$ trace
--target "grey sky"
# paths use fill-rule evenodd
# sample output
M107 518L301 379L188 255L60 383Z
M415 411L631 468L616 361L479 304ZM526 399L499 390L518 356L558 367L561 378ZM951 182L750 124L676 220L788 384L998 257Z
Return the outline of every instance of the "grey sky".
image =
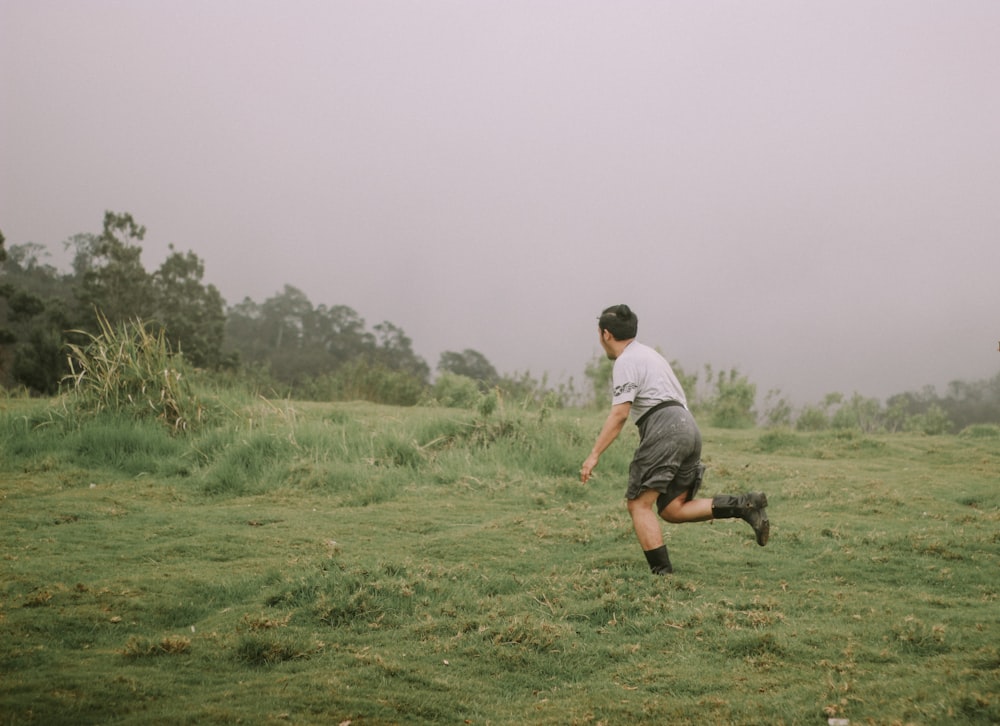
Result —
M371 325L387 319L403 328L433 368L442 350L478 349L501 370L580 377L585 362L599 353L594 318L607 305L627 301L640 315L640 337L689 369L736 366L764 391L777 387L801 404L835 391L876 396L994 375L1000 368L1000 42L1000 2L972 1L723 2L443 1L0 0L0 225L10 245L36 241L54 250L73 233L99 231L104 210L129 211L148 228L143 261L155 270L172 244L204 258L207 277L232 305L247 296L260 302L291 283L315 303L350 305Z

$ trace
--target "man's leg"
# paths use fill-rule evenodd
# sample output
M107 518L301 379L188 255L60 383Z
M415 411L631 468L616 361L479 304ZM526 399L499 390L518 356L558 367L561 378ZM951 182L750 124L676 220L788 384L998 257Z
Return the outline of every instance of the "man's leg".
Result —
M666 521L672 523L681 523L703 521L722 518L740 518L749 523L754 530L758 544L762 546L766 545L769 537L769 521L766 510L767 504L767 497L763 492L737 495L718 495L710 499L706 498L690 500L683 494L675 498L659 511L660 516Z
M660 492L653 490L644 490L634 499L626 500L636 534L653 574L666 574L673 572L658 519L653 507Z
M670 493L659 495L656 504L662 518L673 524L681 524L685 522L704 522L711 519L741 519L752 527L758 543L763 548L771 534L771 524L767 517L767 495L762 492L753 492L749 494L718 494L710 499L691 499L701 487L701 477L706 468L699 465L699 470L695 478L694 485L669 501L665 502Z
M758 543L762 548L766 544L771 532L771 524L767 517L767 495L759 492L751 494L720 494L710 499L688 499L686 494L682 494L660 510L660 516L672 524L680 524L684 522L702 522L712 519L741 519L752 527Z
M664 545L662 531L653 506L659 492L647 489L641 492L638 497L627 501L628 510L631 516L636 534L640 544L645 551Z
M686 493L673 499L659 513L664 520L671 523L680 523L706 521L713 518L712 504L713 500L704 498L689 500Z

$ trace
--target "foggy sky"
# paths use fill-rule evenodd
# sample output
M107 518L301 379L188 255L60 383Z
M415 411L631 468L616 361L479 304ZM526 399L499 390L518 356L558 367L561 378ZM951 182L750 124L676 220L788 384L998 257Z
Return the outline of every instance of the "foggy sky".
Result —
M37 242L56 252L73 233L99 232L105 209L130 213L148 229L142 260L152 272L174 247L195 252L228 303L266 299L290 283L317 305L348 304L372 326L386 319L403 328L432 369L444 350L477 349L502 371L580 380L584 364L599 354L595 317L608 305L626 302L639 313L641 338L690 370L737 367L764 391L777 387L800 405L832 392L878 396L994 376L1000 368L1000 42L1000 4L992 0L684 2L488 1L0 0L0 225L9 245Z

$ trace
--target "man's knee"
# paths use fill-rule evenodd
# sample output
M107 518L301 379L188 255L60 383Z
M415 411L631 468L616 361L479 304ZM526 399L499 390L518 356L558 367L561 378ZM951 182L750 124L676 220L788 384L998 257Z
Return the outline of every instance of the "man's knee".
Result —
M633 515L638 512L647 512L652 508L654 499L653 496L656 492L649 490L643 490L643 492L638 496L633 499L626 499L626 505L629 513Z
M677 523L680 521L678 512L686 499L686 491L679 494L673 493L664 493L659 495L656 503L657 511L662 519L670 523Z

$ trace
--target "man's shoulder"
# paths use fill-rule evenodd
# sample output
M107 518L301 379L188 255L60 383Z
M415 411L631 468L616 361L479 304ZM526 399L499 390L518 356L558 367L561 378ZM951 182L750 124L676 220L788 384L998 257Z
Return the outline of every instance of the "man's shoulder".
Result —
M653 359L650 353L655 355L655 351L633 340L622 352L614 362L614 370L616 374L630 376L638 375L643 371L648 369Z
M633 340L624 350L621 357L637 359L658 358L663 358L655 349L637 340Z

